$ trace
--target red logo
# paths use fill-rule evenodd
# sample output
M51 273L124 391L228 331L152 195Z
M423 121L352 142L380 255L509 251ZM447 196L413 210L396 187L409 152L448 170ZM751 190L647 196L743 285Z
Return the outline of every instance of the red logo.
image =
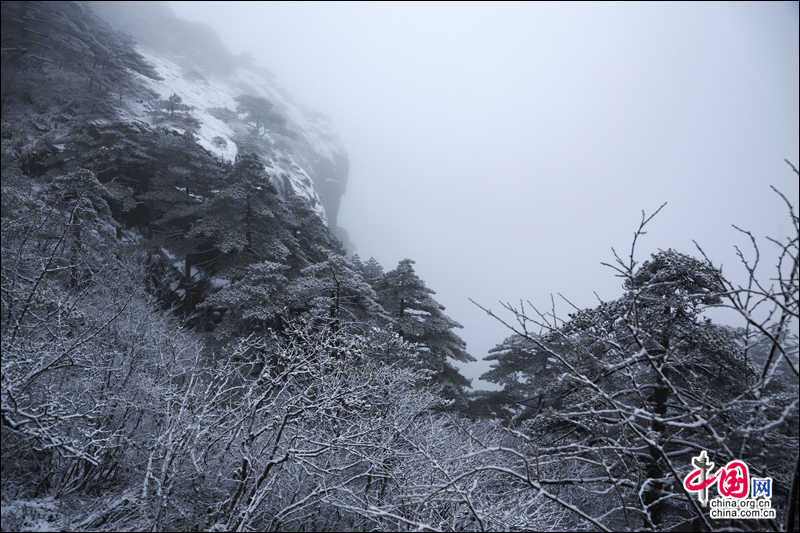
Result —
M722 496L736 498L747 498L749 489L749 474L747 465L740 461L732 461L727 464L726 467L718 471L717 478L718 476L717 486L718 490Z
M721 468L714 474L710 475L715 463L708 461L707 453L703 451L700 455L692 459L692 463L695 469L684 478L684 486L687 491L700 493L698 497L704 507L708 499L707 489L716 483L720 496L741 499L747 497L749 492L749 473L747 465L743 462L737 460L729 462L725 467Z

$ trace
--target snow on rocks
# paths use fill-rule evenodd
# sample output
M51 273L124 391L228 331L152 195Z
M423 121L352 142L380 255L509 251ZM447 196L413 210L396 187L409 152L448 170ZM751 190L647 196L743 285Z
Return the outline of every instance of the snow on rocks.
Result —
M275 153L265 162L265 169L282 196L293 194L302 197L327 225L328 219L323 203L314 184L314 166L322 159L346 159L347 155L340 141L332 129L330 119L324 115L296 105L285 91L257 72L237 67L233 76L221 78L196 74L200 69L193 65L188 75L179 63L183 58L168 59L139 48L139 52L155 69L163 80L154 80L143 76L139 79L163 99L167 99L173 94L180 96L184 104L191 107L191 115L199 124L194 133L199 144L215 156L227 161L234 162L239 149L234 139L235 133L228 124L212 115L213 108L237 109L236 96L247 94L268 98L273 104L275 110L287 119L289 129L298 135L296 141L268 134ZM130 98L125 104L124 112L132 122L152 122L147 106ZM178 131L177 126L171 126L172 130Z

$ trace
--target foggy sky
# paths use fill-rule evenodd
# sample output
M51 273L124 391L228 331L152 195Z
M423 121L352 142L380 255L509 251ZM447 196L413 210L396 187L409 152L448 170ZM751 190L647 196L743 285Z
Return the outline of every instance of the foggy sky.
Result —
M650 214L667 201L637 249L638 260L667 247L698 257L693 238L734 279L743 280L733 247L748 243L730 224L751 230L758 237L786 237L792 228L781 200L768 187L773 184L796 202L799 184L784 159L798 165L800 87L797 4L674 4L508 4L169 2L179 17L211 25L234 53L249 51L298 101L331 116L349 154L352 167L339 218L364 260L374 255L388 271L405 257L416 260L416 269L452 318L461 323L469 352L480 359L510 333L470 303L468 297L499 311L498 300L516 302L523 299L547 309L554 293L559 313L570 311L557 292L581 307L622 296L619 278L600 262L613 262L611 247L626 255L643 210ZM488 369L488 363L460 366L467 377L475 378Z

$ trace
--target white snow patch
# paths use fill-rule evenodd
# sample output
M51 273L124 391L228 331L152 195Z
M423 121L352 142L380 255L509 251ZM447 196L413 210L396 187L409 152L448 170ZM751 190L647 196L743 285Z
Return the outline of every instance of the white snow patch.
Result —
M34 531L39 532L64 531L67 526L65 518L58 509L58 504L53 497L47 497L28 500L3 500L0 513L0 530L5 531Z
M143 55L154 67L163 80L153 80L144 76L140 78L164 100L174 93L181 97L184 104L195 108L190 112L200 123L200 127L196 133L198 144L221 159L233 162L238 152L236 144L232 142L233 132L225 123L211 115L208 110L215 107L222 107L232 109L236 108L235 95L224 83L208 78L202 82L184 79L180 74L181 66L138 48L139 53ZM225 145L213 142L218 137L226 141Z
M216 277L211 277L209 281L211 287L215 289L219 289L224 288L230 286L231 282L230 280Z
M137 50L154 68L164 80L154 80L140 75L140 79L163 99L175 94L181 97L184 104L194 108L191 112L200 125L196 134L198 144L216 156L227 161L234 161L238 153L233 131L227 124L211 115L209 109L216 108L237 109L236 97L244 93L267 98L273 103L275 110L287 119L288 128L299 135L299 141L282 140L310 148L314 155L315 162L323 158L335 161L335 157L347 158L346 153L338 137L333 131L330 118L322 114L295 104L287 94L268 79L257 73L239 67L231 78L220 80L209 76L200 81L185 79L181 74L184 69L176 63L141 49ZM304 160L303 150L286 153L275 145L276 155L264 166L277 188L285 194L296 194L305 199L311 207L327 225L327 217L320 198L309 175L311 162ZM127 100L126 105L132 121L152 123L152 117L148 116L144 103ZM172 126L173 130L183 133L180 128ZM285 179L289 181L289 188L286 187Z

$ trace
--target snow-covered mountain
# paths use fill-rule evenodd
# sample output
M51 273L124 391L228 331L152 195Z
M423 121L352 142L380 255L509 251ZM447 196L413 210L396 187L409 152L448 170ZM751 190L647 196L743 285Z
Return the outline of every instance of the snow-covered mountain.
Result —
M215 33L208 27L176 18L165 2L90 2L91 7L116 28L130 34L137 41L137 50L153 67L161 79L138 75L142 83L162 100L176 94L190 108L193 121L192 132L201 146L222 159L233 161L239 152L252 150L254 145L245 141L248 131L237 108L236 96L246 95L264 98L272 103L274 111L286 120L285 132L264 132L257 150L266 162L266 170L282 195L295 194L305 198L308 203L346 244L346 233L336 225L341 196L345 191L349 167L349 159L329 117L297 103L276 82L274 74L256 64L247 56L234 56L228 52ZM120 98L120 113L137 122L153 123L152 103L133 96ZM180 132L181 127L168 126Z

